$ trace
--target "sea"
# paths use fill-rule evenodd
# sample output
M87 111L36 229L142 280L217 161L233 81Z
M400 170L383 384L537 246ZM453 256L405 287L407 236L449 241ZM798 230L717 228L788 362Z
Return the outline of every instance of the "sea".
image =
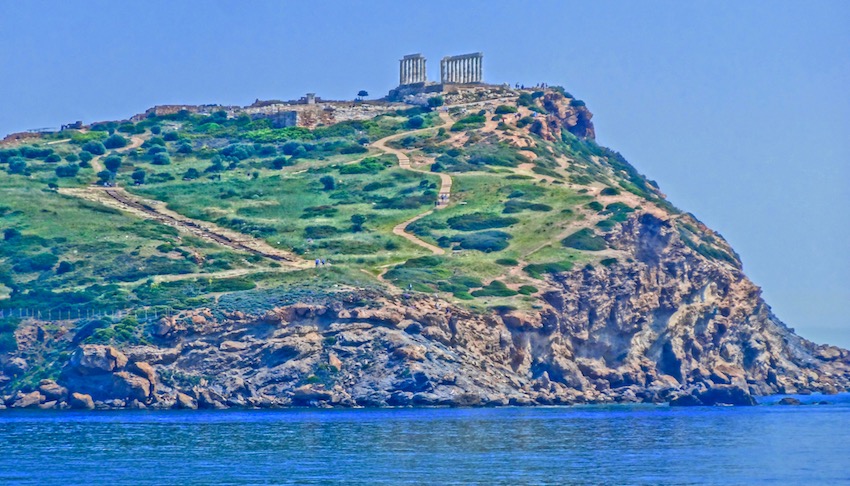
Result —
M850 394L797 396L803 406L776 405L780 397L765 397L760 406L672 408L665 405L630 405L512 408L331 409L184 411L105 411L101 412L0 410L0 484L123 484L144 485L223 484L246 485L287 484L436 484L603 484L744 484L821 485L850 484Z

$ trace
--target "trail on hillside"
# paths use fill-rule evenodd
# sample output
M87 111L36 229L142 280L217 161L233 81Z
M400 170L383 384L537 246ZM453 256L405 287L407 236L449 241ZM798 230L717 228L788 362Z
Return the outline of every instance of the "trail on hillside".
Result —
M436 255L445 254L445 250L422 240L406 231L407 226L418 220L431 214L436 210L446 207L451 197L452 178L445 173L439 173L441 183L437 204L434 209L430 209L396 225L392 230L393 234L402 237L415 244L430 251ZM414 134L432 130L439 127L431 127L389 136L374 142L372 146L385 153L396 156L400 168L410 171L433 175L433 172L412 167L409 156L402 151L387 146L387 143ZM440 119L447 125L451 124L452 120L446 112L439 112Z
M288 252L273 247L264 241L260 239L221 227L209 222L200 222L161 207L157 207L157 202L146 200L130 194L120 187L93 187L74 189L60 189L60 193L95 201L146 219L150 219L238 251L254 254L280 263L287 266L297 268L306 268L310 265Z

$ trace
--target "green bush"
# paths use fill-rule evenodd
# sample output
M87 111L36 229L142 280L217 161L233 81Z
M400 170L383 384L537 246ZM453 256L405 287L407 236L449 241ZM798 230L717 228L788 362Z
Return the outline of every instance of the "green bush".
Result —
M128 143L128 140L122 136L117 134L113 134L107 138L102 142L104 147L107 149L116 149L125 147Z
M495 114L510 114L515 113L517 112L517 108L513 106L505 105L499 105L495 110Z
M503 250L509 246L508 241L512 238L510 234L501 231L493 230L479 232L462 235L458 235L452 238L452 241L457 242L462 249L476 250L484 252L493 252Z
M94 155L104 155L106 152L106 147L99 141L93 140L88 142L87 142L82 145L82 150Z
M593 230L589 228L584 228L574 233L562 240L562 244L567 247L587 251L600 251L606 249L607 245L604 239L594 234Z
M502 282L494 279L490 284L478 290L471 292L471 295L478 297L505 297L517 295L517 292L509 288Z
M55 172L58 177L66 178L71 177L75 177L78 173L80 169L79 165L72 163L70 164L64 165L56 167Z
M470 213L448 218L447 223L452 229L460 231L473 231L486 229L507 227L515 224L519 222L518 218L508 217L501 217L493 214L483 213Z
M415 116L407 120L406 124L407 128L412 129L418 129L423 127L425 120L420 116Z
M154 155L151 163L155 165L171 165L171 159L167 153L158 153Z
M603 188L600 192L600 195L605 196L615 196L620 194L620 192L618 189L611 187L605 187L607 188Z
M603 208L602 204L597 201L592 201L586 205L587 208L594 211L601 211L604 209Z
M600 261L600 264L606 267L610 266L616 263L618 259L614 258L607 258Z
M336 235L340 232L338 229L332 226L326 225L317 225L313 226L309 226L305 227L304 234L306 238L317 239L328 238Z
M373 157L368 157L356 163L344 165L339 169L340 174L344 174L348 175L353 174L375 174L389 167L392 164L384 160Z
M515 259L511 258L501 258L495 260L495 263L500 265L507 266L511 267L519 264L519 261Z
M20 258L13 267L13 270L19 273L25 273L48 270L54 267L58 261L58 259L55 255L48 253L42 253L27 257Z
M504 204L505 208L501 211L505 214L509 214L518 213L527 210L541 212L547 212L553 209L551 206L539 203L531 203L526 201L516 200L509 200Z
M524 285L520 287L519 286L518 293L524 295L531 295L538 292L540 290L539 289L531 285Z
M561 262L553 262L528 265L522 269L533 278L540 279L545 274L552 274L569 271L573 268L573 263L566 261Z

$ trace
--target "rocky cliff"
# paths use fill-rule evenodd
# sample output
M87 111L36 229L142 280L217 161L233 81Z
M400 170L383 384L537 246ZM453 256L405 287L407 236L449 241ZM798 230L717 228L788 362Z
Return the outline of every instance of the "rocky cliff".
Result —
M3 399L8 407L63 408L200 408L312 406L394 406L427 405L472 406L671 401L675 404L755 404L754 394L846 391L850 385L850 352L835 347L817 346L795 335L769 311L758 290L734 264L706 258L685 244L671 222L646 213L635 215L607 237L609 246L628 255L621 263L559 273L536 311L473 312L423 295L399 295L353 291L327 296L321 302L280 307L261 315L219 314L204 309L161 319L150 328L154 343L118 348L101 345L76 346L57 380L44 380L32 391L22 390ZM24 350L75 342L73 332L62 335L33 323L17 331ZM6 380L30 365L19 357L5 362Z

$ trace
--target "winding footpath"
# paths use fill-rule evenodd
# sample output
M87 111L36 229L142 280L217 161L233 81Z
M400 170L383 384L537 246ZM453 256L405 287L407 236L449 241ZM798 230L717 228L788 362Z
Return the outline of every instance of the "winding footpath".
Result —
M445 250L422 240L416 236L406 231L407 226L422 218L431 214L436 210L443 209L447 205L451 195L452 180L450 176L440 172L441 185L439 195L440 204L436 205L434 209L430 209L396 225L392 230L393 234L404 238L412 243L428 250L437 255L445 255ZM393 155L398 159L399 167L406 170L432 175L431 171L415 168L411 165L410 158L403 151L387 146L387 143L408 136L434 130L440 127L430 127L428 128L392 135L376 141L371 146L387 154ZM440 112L439 115L446 127L453 122L446 112Z

